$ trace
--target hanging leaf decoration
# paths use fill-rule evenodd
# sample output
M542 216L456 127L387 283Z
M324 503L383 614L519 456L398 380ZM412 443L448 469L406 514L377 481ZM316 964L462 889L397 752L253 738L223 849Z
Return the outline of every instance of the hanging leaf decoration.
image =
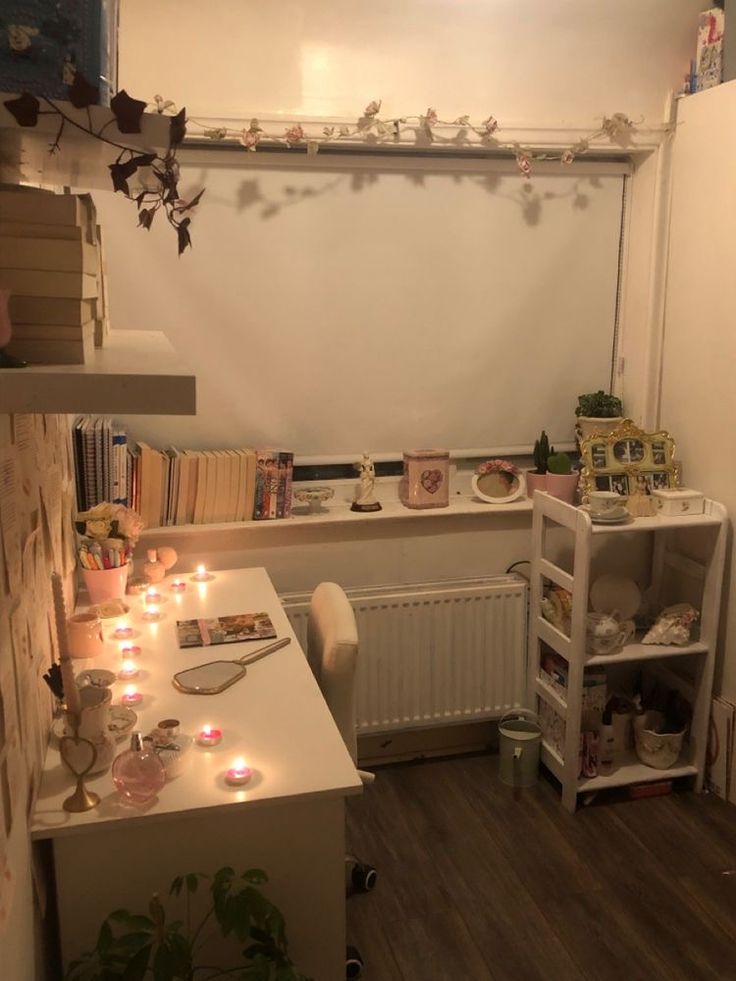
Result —
M74 81L68 88L68 96L69 100L74 107L79 109L98 104L99 102L99 88L89 83L79 71L74 74Z
M129 134L141 132L141 119L146 107L146 103L130 97L124 89L114 96L110 103L110 108L114 113L120 132Z
M156 213L156 208L140 208L138 215L138 226L150 230L153 221Z
M178 243L178 254L181 255L187 247L191 247L191 237L189 231L189 226L191 219L185 218L177 225Z
M38 99L28 93L24 93L17 98L5 101L4 105L14 117L19 125L25 127L32 127L37 125L40 107L40 103Z
M177 114L171 117L170 122L170 148L177 148L183 141L186 135L186 109L182 108Z

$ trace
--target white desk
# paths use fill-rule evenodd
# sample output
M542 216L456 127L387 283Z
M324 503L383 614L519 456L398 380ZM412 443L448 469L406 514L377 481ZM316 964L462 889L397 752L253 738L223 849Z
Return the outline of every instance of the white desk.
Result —
M269 875L268 895L284 912L292 957L302 971L320 981L336 981L344 977L345 912L344 907L344 796L361 792L362 785L264 569L217 571L212 581L198 585L185 576L186 592L173 594L169 577L157 588L166 597L160 622L144 622L142 597L130 596L128 620L137 633L130 641L142 647L136 684L144 696L136 728L148 733L161 718L179 718L182 732L195 735L206 722L223 730L222 742L211 750L193 746L183 774L166 784L154 802L139 809L124 804L114 787L109 771L88 781L102 799L97 807L82 814L68 814L61 806L73 786L54 746L48 752L32 827L32 838L53 840L63 962L92 946L103 917L118 907L145 911L152 891L165 896L173 876L192 871L211 873L222 866L263 868ZM176 619L268 611L279 637L291 636L291 644L248 667L246 676L225 692L209 696L185 695L174 688L170 678L178 670L218 658L236 658L268 641L180 650L175 635ZM80 670L91 667L119 668L121 642L111 639L118 620L104 621L105 651L97 659L76 661ZM230 788L223 774L236 756L243 756L255 774L244 788ZM126 683L113 685L113 704L117 703Z

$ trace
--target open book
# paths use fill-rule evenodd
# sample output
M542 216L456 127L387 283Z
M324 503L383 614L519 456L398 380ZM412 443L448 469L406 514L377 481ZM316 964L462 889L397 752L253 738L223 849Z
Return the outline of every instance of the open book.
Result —
M209 618L182 620L177 621L177 637L180 648L198 647L272 638L276 638L276 632L267 613L261 612Z

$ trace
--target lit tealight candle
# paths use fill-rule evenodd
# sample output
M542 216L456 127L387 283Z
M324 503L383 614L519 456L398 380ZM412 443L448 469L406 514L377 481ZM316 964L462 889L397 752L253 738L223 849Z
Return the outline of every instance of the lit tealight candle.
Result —
M113 632L113 636L117 639L129 638L134 632L132 627L128 623L124 622L118 625Z
M170 587L172 591L177 592L182 592L186 590L186 583L180 579L176 579L172 582Z
M196 582L205 582L210 580L214 578L213 574L208 573L204 565L198 565L197 568L196 573L192 576L192 580Z
M123 663L118 673L118 678L121 680L127 680L135 678L138 674L139 670L133 661L129 660L123 661Z
M207 747L216 746L221 740L222 736L222 732L219 728L214 728L209 725L204 725L198 735L197 740L199 745Z
M144 604L148 605L151 604L159 604L162 600L162 594L153 588L149 588L145 593L144 600Z
M231 785L240 785L244 784L251 778L252 772L251 768L246 765L243 758L239 757L234 760L232 766L226 771L225 778L226 782Z
M140 656L141 652L141 647L133 644L124 644L121 648L121 654L124 659Z
M128 706L139 705L143 697L134 685L128 685L121 699L123 705Z
M142 616L143 619L150 622L159 620L161 617L161 612L158 605L153 604L146 606Z

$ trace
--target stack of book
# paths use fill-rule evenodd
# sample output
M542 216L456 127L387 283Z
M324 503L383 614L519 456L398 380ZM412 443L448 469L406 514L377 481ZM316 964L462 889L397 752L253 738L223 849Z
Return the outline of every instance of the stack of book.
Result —
M49 191L21 186L0 191L0 285L11 291L9 311L13 328L7 352L32 363L62 364L83 363L89 359L95 345L101 346L106 330L107 314L100 243L93 202L89 195L55 194Z
M139 512L147 528L175 525L220 523L285 518L291 514L293 463L293 453L271 449L259 450L248 448L215 450L157 449L144 442L130 440L125 430L106 417L79 416L72 425L78 511L83 511L102 501L125 504Z

